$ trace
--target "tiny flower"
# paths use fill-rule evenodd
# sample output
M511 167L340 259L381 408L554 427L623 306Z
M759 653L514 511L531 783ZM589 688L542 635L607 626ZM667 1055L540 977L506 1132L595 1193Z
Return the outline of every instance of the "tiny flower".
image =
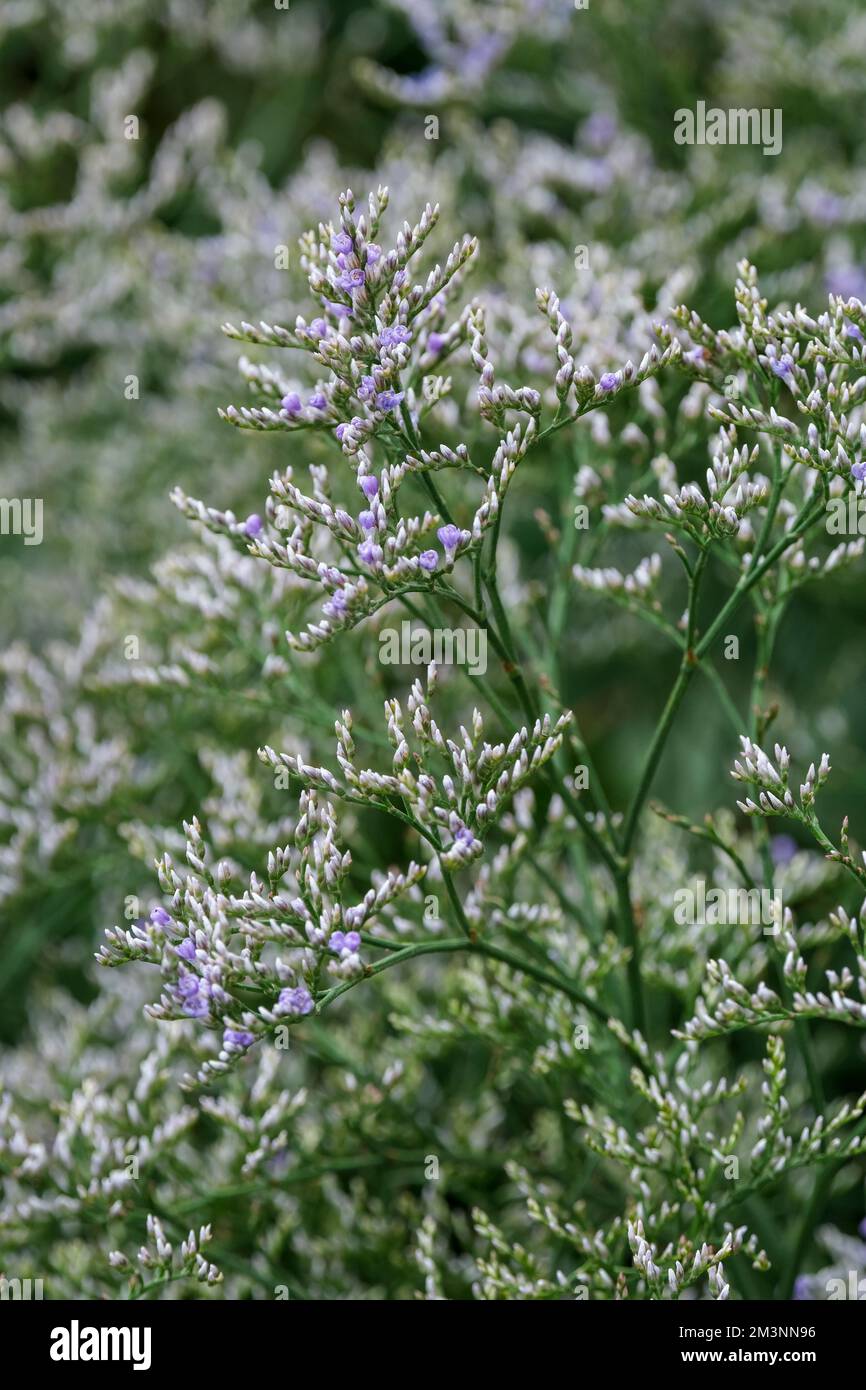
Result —
M352 318L353 316L351 310L344 305L331 301L324 301L324 307L338 319L343 317Z
M378 479L375 475L370 474L364 475L358 478L359 485L366 496L371 500L377 496L379 489L379 484Z
M376 528L376 520L372 511L368 510L362 510L358 517L358 521L362 528L368 531Z
M326 337L330 330L326 320L319 316L310 323L309 328L312 334L320 339Z
M198 994L201 982L196 975L187 973L183 973L179 978L176 988L178 993L184 998L191 998Z
M853 477L859 482L866 480L866 462L860 462L852 465L851 472Z
M447 555L452 554L461 542L464 534L458 527L451 523L439 528L437 532L438 537Z
M374 243L368 243L366 250L366 256L367 264L371 265L375 265L381 257L381 247Z
M350 254L354 248L351 236L346 231L341 231L334 236L331 243L332 249L336 254L346 255Z
M425 550L419 557L419 563L422 569L431 572L435 570L438 564L438 554L433 550Z
M170 925L173 919L163 908L157 907L151 911L150 917L151 921L156 925L164 927Z
M353 930L345 934L344 942L345 948L352 952L359 950L361 945L361 938L359 933Z
M771 855L774 863L781 866L788 864L796 855L798 848L796 841L789 835L778 835L772 837L770 843Z
M226 1027L223 1036L223 1045L244 1048L251 1046L255 1039L253 1034L247 1030Z
M602 375L599 380L599 386L601 390L606 392L614 390L619 384L619 374L608 372Z
M333 617L340 618L344 616L346 611L347 602L344 594L338 591L323 606L322 610L324 615L329 618Z
M375 393L376 389L376 382L372 376L367 375L362 378L357 390L357 394L360 399L365 401L371 399Z
M379 336L379 342L382 347L390 347L410 342L411 340L411 333L409 329L403 325L395 325L384 328Z
M693 366L698 367L705 365L710 359L710 354L707 348L701 346L697 346L683 354L683 360Z
M444 335L434 331L429 334L426 344L426 350L433 355L438 355L443 349L446 341Z
M335 954L339 954L345 947L345 934L339 930L332 933L328 943L329 947Z
M308 404L311 409L322 410L326 409L328 404L327 397L321 392L316 392L309 400Z
M187 937L175 948L178 955L184 959L192 962L196 956L196 949L194 941L191 937Z
M345 272L337 279L337 285L342 289L350 291L362 287L365 282L365 271L359 267Z
M854 339L862 344L864 340L863 334L859 327L849 322L846 322L844 332L846 337Z
M394 391L389 389L381 392L376 396L376 406L379 411L389 411L397 408L404 398L404 393Z
M383 552L381 547L371 540L366 540L358 546L357 551L359 557L364 563L372 565L378 563L382 558Z
M313 1011L314 1007L313 999L305 986L298 986L294 988L285 988L280 993L278 1003L280 1010L298 1016L306 1015Z
M793 378L794 360L789 354L784 354L780 359L771 359L770 364L772 372L781 379L790 382Z
M243 527L244 532L248 537L253 538L259 535L263 528L263 522L261 517L257 514L251 514L246 520Z
M291 392L284 396L281 401L281 409L290 415L297 415L302 409L302 402L300 397L296 392Z

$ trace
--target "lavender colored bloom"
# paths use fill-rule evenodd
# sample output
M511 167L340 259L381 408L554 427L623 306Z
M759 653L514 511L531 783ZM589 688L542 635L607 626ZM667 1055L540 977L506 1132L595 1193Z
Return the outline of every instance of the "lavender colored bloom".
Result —
M366 256L367 264L371 265L375 265L381 257L382 254L381 247L374 243L368 243L366 250Z
M429 334L426 344L426 350L434 355L438 355L443 349L445 345L445 336L435 331Z
M409 329L403 325L398 324L384 328L379 336L380 345L386 347L391 347L401 344L407 343L411 341L411 333Z
M338 319L343 317L352 318L353 316L352 312L347 306L331 301L324 301L325 308L333 314Z
M382 548L373 541L368 539L363 542L358 546L357 552L360 558L364 563L372 565L381 561L383 553Z
M310 332L315 336L321 339L329 335L330 330L326 320L320 317L318 317L311 322L309 326Z
M372 511L368 510L362 510L358 517L358 522L365 531L369 531L376 528L376 520Z
M255 1039L253 1034L248 1030L226 1027L223 1036L223 1041L224 1045L232 1045L237 1047L246 1048L252 1045Z
M683 360L696 367L702 366L710 359L710 353L704 346L697 346L683 354Z
M361 267L346 271L338 278L337 283L340 288L349 291L362 287L365 282L365 272Z
M360 934L356 931L352 930L345 934L345 947L352 952L359 950L361 945L361 939Z
M191 998L199 993L199 989L201 982L197 976L189 973L184 973L180 975L176 988L179 995L183 998Z
M199 995L189 997L183 1005L183 1012L188 1016L192 1018L202 1018L206 1016L208 1012L208 1005L206 999Z
M336 427L335 432L336 438L340 441L342 441L345 431L349 426L345 423L341 423Z
M781 379L790 382L793 378L794 360L789 354L785 354L779 359L771 359L770 364L772 372Z
M345 935L342 931L339 930L332 932L328 942L329 949L336 954L340 954L345 947Z
M308 404L311 409L322 410L326 409L328 404L327 397L321 392L316 392L309 400Z
M396 392L389 389L379 393L376 398L376 408L382 411L389 411L397 408L404 398L404 392Z
M858 326L846 321L844 331L846 338L851 338L861 343L865 340L863 334Z
M173 919L163 908L157 907L151 911L150 917L151 921L156 925L164 927L170 925Z
M284 396L281 401L281 409L290 415L297 415L302 410L303 406L300 396L296 392L291 392Z
M419 563L422 569L426 571L431 572L437 568L438 562L438 554L433 550L426 550L419 555Z
M243 527L244 532L248 537L253 538L257 537L261 532L263 528L263 522L261 517L257 514L251 514L246 520Z
M315 1006L312 997L305 986L298 986L294 988L285 988L280 993L278 1002L281 1010L298 1016L303 1016L312 1012Z
M859 482L866 480L866 462L860 462L853 465L851 469L852 476Z
M378 495L379 489L379 482L377 476L370 474L360 476L358 480L360 486L366 497L372 500Z
M323 605L323 614L328 618L334 617L339 618L344 616L346 611L347 601L345 596L342 592L338 591Z
M366 401L372 398L376 390L376 384L375 380L372 376L366 375L361 380L357 388L357 394L360 399Z
M614 390L619 384L619 377L617 373L613 373L607 372L602 375L599 381L600 388L605 392Z
M332 238L331 246L333 251L339 254L344 255L350 254L354 248L351 236L346 231L341 231Z
M178 955L184 959L190 961L194 961L196 954L196 947L192 937L187 937L175 948Z
M463 534L460 529L455 525L450 523L438 529L437 535L447 555L454 552L462 540Z

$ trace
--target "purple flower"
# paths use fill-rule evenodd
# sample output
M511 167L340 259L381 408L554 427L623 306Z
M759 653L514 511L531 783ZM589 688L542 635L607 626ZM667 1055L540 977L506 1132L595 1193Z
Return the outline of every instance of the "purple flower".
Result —
M255 1039L253 1034L247 1030L226 1027L223 1036L223 1044L244 1048L251 1046Z
M321 392L316 392L309 400L308 404L311 409L322 410L326 409L328 404L327 397Z
M157 925L164 927L170 925L173 919L161 906L153 909L150 915L150 921Z
M410 342L411 340L411 333L409 329L403 325L398 324L384 328L379 336L379 342L382 347L391 347Z
M178 955L184 959L192 962L196 956L196 947L192 937L187 937L175 948Z
M371 565L378 563L382 558L383 553L382 548L373 541L368 539L361 543L357 548L357 552L361 560L365 563Z
M313 1011L315 1006L312 997L305 986L298 986L294 988L285 988L280 993L278 1002L281 1011L300 1016L306 1015Z
M374 243L368 243L366 250L366 260L368 265L375 265L381 257L382 252L381 247Z
M378 479L375 475L370 474L359 476L358 481L359 485L367 498L372 500L378 495L379 489L379 483Z
M361 937L357 931L351 931L347 933L338 930L332 933L328 943L329 948L335 955L340 955L345 951L353 953L359 950L361 945Z
M357 394L360 399L366 401L372 398L376 390L376 384L375 380L372 376L366 375L361 380L357 388Z
M438 529L437 535L447 555L452 554L463 539L463 534L459 528L453 524L450 523Z
M705 364L710 358L710 353L704 346L697 346L683 354L683 360L695 367L699 367Z
M852 476L859 482L866 480L866 462L860 462L853 465L851 469Z
M859 327L846 321L844 330L845 336L856 340L863 344L864 339L863 334Z
M361 267L346 271L339 277L336 283L342 289L349 291L362 287L365 282L365 272Z
M284 396L281 401L281 406L283 411L290 415L297 415L303 408L300 396L296 392L291 392Z
M329 326L325 319L319 317L310 322L309 329L312 334L320 339L326 337L330 331Z
M338 319L343 317L352 318L353 316L352 311L344 305L331 301L324 301L325 307L330 312Z
M263 522L261 517L257 514L251 514L246 520L243 527L244 533L251 538L257 537L261 532L263 528Z
M178 993L182 998L189 999L198 994L201 982L198 977L190 973L182 973L179 978L176 988Z
M422 569L431 572L435 570L438 564L438 554L433 550L426 550L419 555L419 563Z
M336 427L335 432L336 438L340 441L342 441L345 431L349 426L345 423L341 423Z
M397 408L404 398L404 392L395 392L389 389L379 393L376 398L376 406L379 411L389 411Z
M426 345L426 350L434 355L438 355L443 349L445 345L445 336L435 331L429 334Z
M372 511L368 510L362 510L358 517L358 522L365 531L369 531L376 528L376 520Z
M794 360L789 354L785 354L779 359L770 359L770 365L771 369L774 374L781 379L790 382L793 378Z
M339 254L346 255L351 253L354 248L351 236L346 231L341 231L332 238L331 246L333 251Z
M324 615L329 618L333 617L340 618L344 616L346 611L347 601L345 595L338 590L323 606L322 610Z
M795 1280L791 1297L795 1300L802 1300L811 1301L810 1281L808 1276L804 1275L799 1275Z
M188 1016L192 1018L202 1018L206 1016L208 1012L208 1005L206 999L200 995L196 995L189 998L183 1005L183 1012Z
M599 381L599 385L602 391L608 392L614 390L619 384L619 377L617 373L606 372L602 375Z

